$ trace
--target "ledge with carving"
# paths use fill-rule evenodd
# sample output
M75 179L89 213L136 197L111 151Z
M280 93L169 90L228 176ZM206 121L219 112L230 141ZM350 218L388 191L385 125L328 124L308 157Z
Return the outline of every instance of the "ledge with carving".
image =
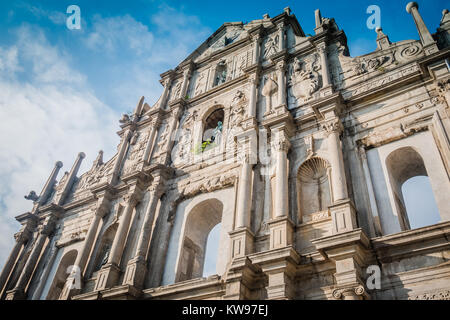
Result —
M446 290L439 289L441 290L436 290L431 292L419 294L420 295L413 295L408 297L408 300L450 300L450 289L444 289Z

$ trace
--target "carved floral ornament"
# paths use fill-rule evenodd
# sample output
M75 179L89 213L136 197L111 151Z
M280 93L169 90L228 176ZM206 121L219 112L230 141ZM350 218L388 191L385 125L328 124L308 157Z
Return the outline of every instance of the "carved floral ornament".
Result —
M336 133L340 134L343 130L344 128L342 122L338 119L340 118L334 118L330 120L328 120L322 123L322 129L324 129L325 130L327 134Z

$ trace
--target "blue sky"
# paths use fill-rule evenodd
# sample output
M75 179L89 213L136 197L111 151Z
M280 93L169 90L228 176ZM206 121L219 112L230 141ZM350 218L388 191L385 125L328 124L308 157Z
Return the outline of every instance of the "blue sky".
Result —
M113 155L119 142L116 133L120 114L133 110L140 97L144 95L150 104L156 101L162 90L159 80L159 74L175 66L225 22L248 21L261 18L264 13L274 16L282 12L284 7L289 6L298 19L306 34L314 34L314 10L320 8L324 17L334 17L340 28L346 31L352 56L367 53L375 49L375 32L366 27L368 5L378 5L381 10L381 26L392 41L419 39L412 17L404 11L407 1L234 1L157 1L145 0L109 1L102 0L38 1L13 0L0 2L0 116L3 120L0 133L0 268L12 246L12 236L19 228L13 217L31 209L31 203L22 198L31 190L40 191L55 162L60 159L64 164L63 172L69 170L78 152L84 151L87 155L81 171L88 169L100 149L105 150L105 159ZM431 32L435 32L448 1L419 1L420 11ZM70 30L66 28L67 7L74 4L81 8L82 30Z

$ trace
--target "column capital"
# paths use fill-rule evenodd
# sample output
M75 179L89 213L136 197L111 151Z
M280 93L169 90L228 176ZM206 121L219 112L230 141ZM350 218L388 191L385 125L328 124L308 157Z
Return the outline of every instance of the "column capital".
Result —
M278 61L276 65L276 69L279 71L285 71L286 69L287 64L286 63L284 60L280 60L282 61Z
M323 130L324 129L328 135L332 133L336 133L340 134L343 130L344 128L342 123L338 117L327 120L325 120L321 125Z
M337 288L332 291L332 297L338 300L342 299L347 300L347 299L356 300L362 299L367 296L367 293L364 286L362 285L354 285L356 286L352 286Z
M279 131L276 135L274 140L273 145L276 151L282 151L287 153L289 150L291 146L291 144L288 137L284 131Z
M18 243L23 243L30 239L31 233L31 232L26 226L25 228L18 232L14 234L15 241Z
M39 225L37 228L38 233L42 235L49 236L54 230L56 226L56 219L53 215L48 217L47 217L43 223L44 224Z
M262 38L259 32L257 33L251 34L250 36L252 41L257 42L261 41Z

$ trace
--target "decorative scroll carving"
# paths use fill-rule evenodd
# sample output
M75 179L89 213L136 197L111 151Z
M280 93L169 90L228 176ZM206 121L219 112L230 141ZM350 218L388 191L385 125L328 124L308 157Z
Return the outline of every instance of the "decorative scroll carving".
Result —
M334 289L332 293L332 295L335 299L339 300L346 296L352 295L355 296L364 296L366 293L365 288L361 285L359 285L355 287L349 287Z

